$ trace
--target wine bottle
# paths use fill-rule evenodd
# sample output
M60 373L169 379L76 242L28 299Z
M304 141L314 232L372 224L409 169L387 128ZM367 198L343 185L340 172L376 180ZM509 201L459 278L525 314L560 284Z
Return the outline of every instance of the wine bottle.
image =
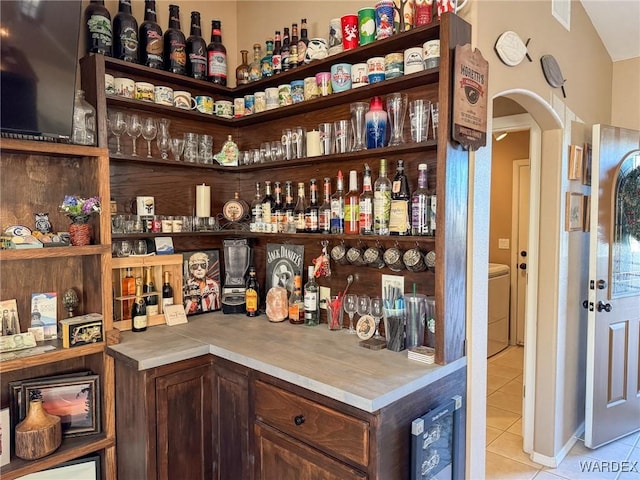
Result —
M288 71L290 68L290 49L289 28L285 26L283 30L283 35L281 51L281 64L282 66L281 71Z
M409 204L411 196L407 177L404 170L404 160L398 160L398 166L392 184L390 211L389 230L391 235L409 235L411 230L409 214Z
M279 230L283 224L285 219L284 212L284 205L282 193L282 189L281 182L275 180L274 185L274 201L272 213L272 223L276 223L278 226Z
M411 199L411 231L412 235L430 235L429 208L429 200L427 186L427 165L423 163L418 165L418 187L413 193Z
M174 301L173 292L173 288L170 282L170 272L165 271L163 272L164 280L162 290L162 305L163 313L166 306L173 305Z
M274 203L274 198L272 194L270 181L265 181L265 195L261 202L262 212L262 222L270 226L272 218L272 211Z
M300 275L294 275L294 288L289 298L288 307L288 316L290 324L304 324L305 320L304 299L302 295L302 279Z
M241 85L248 84L250 76L249 75L248 52L247 50L241 50L241 54L242 60L241 64L236 68L236 85Z
M121 295L124 297L131 296L135 295L135 280L132 274L131 267L127 267L126 270L125 276L122 280L121 285ZM131 319L131 315L133 300L129 299L122 300L122 320L127 320Z
M307 47L309 42L308 35L307 22L306 18L302 18L301 23L300 38L298 42L298 65L304 65Z
M245 292L245 309L247 317L255 317L259 315L259 305L260 293L259 284L256 275L255 267L250 266L249 271L249 277L247 281Z
M308 233L317 233L319 226L319 212L318 197L317 182L315 178L310 179L310 197L309 204L305 210L305 231Z
M298 182L298 195L296 205L294 209L294 218L296 233L304 233L306 224L305 219L306 202L305 193L305 187L304 182Z
M207 78L207 45L201 35L200 13L194 10L191 14L191 19L190 36L186 39L187 61L187 75L195 79L204 80Z
M280 31L275 31L274 42L274 48L272 56L272 60L273 74L278 74L282 72L282 59L281 50L282 46L281 37Z
M143 293L146 294L145 299L146 307L147 311L147 315L157 315L159 312L158 299L157 292L153 280L151 267L147 267L145 274L145 283L143 287Z
M284 221L286 225L285 226L285 232L292 233L295 229L295 218L294 214L295 206L293 190L293 181L285 181L285 196L284 213L285 217Z
M104 0L91 0L84 13L84 21L86 29L86 53L95 53L112 56L112 45L113 37L112 32L111 17L109 12L104 5Z
M372 189L371 178L371 171L369 165L365 163L363 179L363 190L359 197L359 222L360 234L365 235L373 234L373 201L374 197Z
M260 182L256 182L255 186L256 188L254 199L251 204L251 222L257 226L262 223L262 196L260 186Z
M273 76L273 66L272 62L273 50L273 39L266 39L266 52L265 56L261 58L261 78L267 78Z
M314 266L308 266L308 280L304 287L304 317L305 325L314 326L319 324L319 287L315 280L314 271Z
M319 229L320 233L327 234L331 233L331 178L325 176L323 187L323 202L319 209Z
M331 218L330 222L331 228L331 233L338 234L344 233L344 183L342 171L340 169L337 176L337 189L331 197Z
M163 54L163 40L162 31L157 21L155 0L145 0L145 11L144 22L140 25L138 38L139 42L139 56L140 64L155 69L163 69L164 65Z
M141 332L146 330L148 321L147 310L147 306L142 294L142 279L138 276L135 280L135 299L131 308L132 330L134 332Z
M168 28L164 34L164 47L163 51L164 59L164 68L168 71L176 74L185 75L186 71L187 58L186 51L186 42L185 37L181 30L179 12L179 6L175 5L169 5L169 19Z
M360 194L359 190L356 170L351 170L349 176L349 190L345 196L344 205L344 234L358 234L360 230L359 227L359 200Z
M212 20L212 26L211 41L207 47L207 54L208 64L207 77L212 82L223 86L227 86L227 62L226 49L222 42L221 31L221 20Z
M138 63L138 25L136 19L131 13L131 0L119 0L119 11L114 18L113 23L113 57L119 59L129 62Z
M296 68L298 65L298 26L296 22L292 24L290 45L289 62L290 68Z
M391 183L387 176L387 163L386 159L380 159L380 170L379 175L374 184L374 233L377 235L389 235L389 220L391 196Z

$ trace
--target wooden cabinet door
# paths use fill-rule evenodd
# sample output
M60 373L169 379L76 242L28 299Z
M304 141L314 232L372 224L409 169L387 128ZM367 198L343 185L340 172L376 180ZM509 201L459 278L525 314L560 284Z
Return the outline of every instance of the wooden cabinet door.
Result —
M210 364L165 375L156 379L156 400L157 446L156 455L158 480L170 480L182 478L193 480L209 480L212 476L213 454L211 425L213 376Z
M255 430L256 479L269 480L345 480L366 479L367 475L340 462L302 443L280 433L266 426L256 423Z
M213 426L214 456L214 473L213 478L220 480L235 479L242 480L251 478L251 466L253 462L249 460L249 417L248 378L246 372L237 371L233 368L227 368L216 360L214 372L214 401L212 422Z

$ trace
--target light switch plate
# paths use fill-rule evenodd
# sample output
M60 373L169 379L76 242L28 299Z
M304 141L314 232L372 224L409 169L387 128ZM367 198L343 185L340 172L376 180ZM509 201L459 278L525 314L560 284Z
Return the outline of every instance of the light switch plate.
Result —
M331 289L328 287L320 286L320 290L319 303L321 309L326 309L331 295Z
M498 248L501 249L509 249L510 247L510 239L506 238L502 238L498 239Z

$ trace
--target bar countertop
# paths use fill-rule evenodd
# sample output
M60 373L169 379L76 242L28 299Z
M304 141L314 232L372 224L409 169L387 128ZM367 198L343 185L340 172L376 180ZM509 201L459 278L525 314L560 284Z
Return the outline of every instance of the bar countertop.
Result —
M252 318L241 315L227 315L218 312L191 317L187 324L171 326L154 326L142 333L122 332L121 343L107 347L110 355L138 370L145 370L207 354L217 356L372 413L444 377L466 365L466 356L444 366L425 364L407 359L407 351L370 350L359 346L359 338L343 331L329 331L326 324L313 327L269 322L264 315Z

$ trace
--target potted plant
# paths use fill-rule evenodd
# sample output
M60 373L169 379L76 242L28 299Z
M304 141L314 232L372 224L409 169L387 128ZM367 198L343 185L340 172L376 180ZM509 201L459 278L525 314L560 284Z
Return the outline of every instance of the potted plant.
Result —
M66 195L60 207L60 211L66 215L71 221L69 228L70 239L72 245L77 246L90 245L92 236L92 229L89 221L92 215L101 213L101 205L99 197L91 197L86 199L76 195Z

